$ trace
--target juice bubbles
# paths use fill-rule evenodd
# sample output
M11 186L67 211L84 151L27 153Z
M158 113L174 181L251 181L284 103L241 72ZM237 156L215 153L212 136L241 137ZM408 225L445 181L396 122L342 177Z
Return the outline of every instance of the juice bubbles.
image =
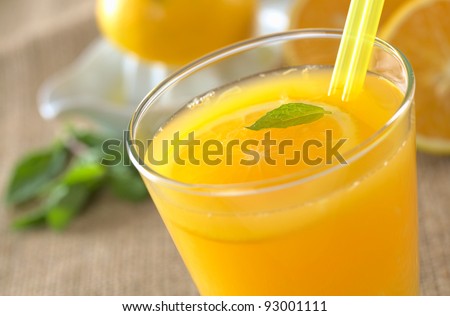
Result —
M208 295L416 295L418 290L417 209L414 131L411 104L405 101L411 97L411 90L374 72L367 76L363 92L349 102L343 103L339 97L327 95L332 67L305 64L260 73L223 86L184 104L176 114L155 133L139 168L155 203L177 247L201 294ZM299 102L318 105L330 113L311 123L281 129L272 128L255 131L246 128L266 113L284 104ZM174 148L172 140L187 140L188 146ZM135 138L146 138L138 130ZM292 145L280 145L289 139Z

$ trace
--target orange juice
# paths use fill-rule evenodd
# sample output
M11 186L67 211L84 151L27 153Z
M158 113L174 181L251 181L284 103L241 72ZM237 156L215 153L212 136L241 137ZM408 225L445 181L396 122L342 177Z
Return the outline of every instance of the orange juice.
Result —
M164 178L191 185L189 193L183 187L144 180L170 233L200 292L205 295L417 295L418 287L417 210L414 129L410 114L402 113L395 123L383 128L399 109L405 96L394 84L380 76L368 75L363 92L348 102L342 102L338 96L327 96L331 68L306 66L265 73L225 86L196 99L179 112L156 134L146 155L145 162L152 170ZM330 113L311 123L285 128L271 128L255 131L246 128L267 112L285 104L298 102L321 106ZM170 142L177 138L191 144L175 149ZM269 136L273 146L267 146Z

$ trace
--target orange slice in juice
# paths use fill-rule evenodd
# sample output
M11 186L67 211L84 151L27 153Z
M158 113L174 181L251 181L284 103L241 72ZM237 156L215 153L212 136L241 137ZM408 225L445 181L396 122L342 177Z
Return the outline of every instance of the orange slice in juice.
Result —
M348 102L342 102L339 96L327 96L331 73L330 69L325 70L303 69L279 76L256 78L245 83L215 91L215 96L202 104L192 108L188 107L173 118L154 138L152 144L152 155L159 160L164 156L168 156L168 163L161 164L148 163L156 172L184 183L221 184L243 183L277 178L300 172L305 174L313 171L317 165L327 168L339 163L338 159L327 161L328 146L341 144L339 150L343 155L371 136L377 130L385 124L402 99L401 93L392 85L374 76L368 76L366 82L367 92ZM305 103L318 106L331 113L311 123L284 128L269 128L256 131L247 129L266 113L288 103ZM187 141L192 134L191 143L197 142L196 146L180 148L177 155L173 146L164 145L177 138ZM206 144L212 144L208 151L222 148L212 159L219 158L217 163L208 162L205 158ZM175 156L180 156L183 163L177 162ZM197 163L188 157L196 157ZM381 88L384 93L377 93Z

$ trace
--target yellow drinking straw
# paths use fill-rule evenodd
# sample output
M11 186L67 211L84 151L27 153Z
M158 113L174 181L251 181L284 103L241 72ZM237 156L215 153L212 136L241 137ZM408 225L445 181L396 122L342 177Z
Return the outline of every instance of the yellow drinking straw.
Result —
M352 95L357 95L362 89L369 64L370 59L384 3L384 0L352 0L350 6L333 73L328 94L331 95L341 92L343 101L348 101Z

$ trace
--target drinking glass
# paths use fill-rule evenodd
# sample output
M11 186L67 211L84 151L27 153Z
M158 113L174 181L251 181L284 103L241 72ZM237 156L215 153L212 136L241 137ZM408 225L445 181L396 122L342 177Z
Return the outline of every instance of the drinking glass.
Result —
M204 295L417 295L419 291L418 266L417 213L415 132L413 99L415 82L410 64L401 52L380 39L376 40L369 73L386 79L405 95L385 124L360 144L344 153L346 164L337 164L330 167L318 166L302 172L250 183L222 184L193 184L181 182L158 173L147 161L146 155L151 147L153 138L173 116L194 100L200 102L218 88L238 83L242 79L285 69L304 67L333 67L341 38L339 30L291 30L290 31L244 41L208 55L190 64L167 78L151 91L137 108L129 126L128 149L132 162L139 171L164 222L200 293ZM360 104L362 112L366 105Z

